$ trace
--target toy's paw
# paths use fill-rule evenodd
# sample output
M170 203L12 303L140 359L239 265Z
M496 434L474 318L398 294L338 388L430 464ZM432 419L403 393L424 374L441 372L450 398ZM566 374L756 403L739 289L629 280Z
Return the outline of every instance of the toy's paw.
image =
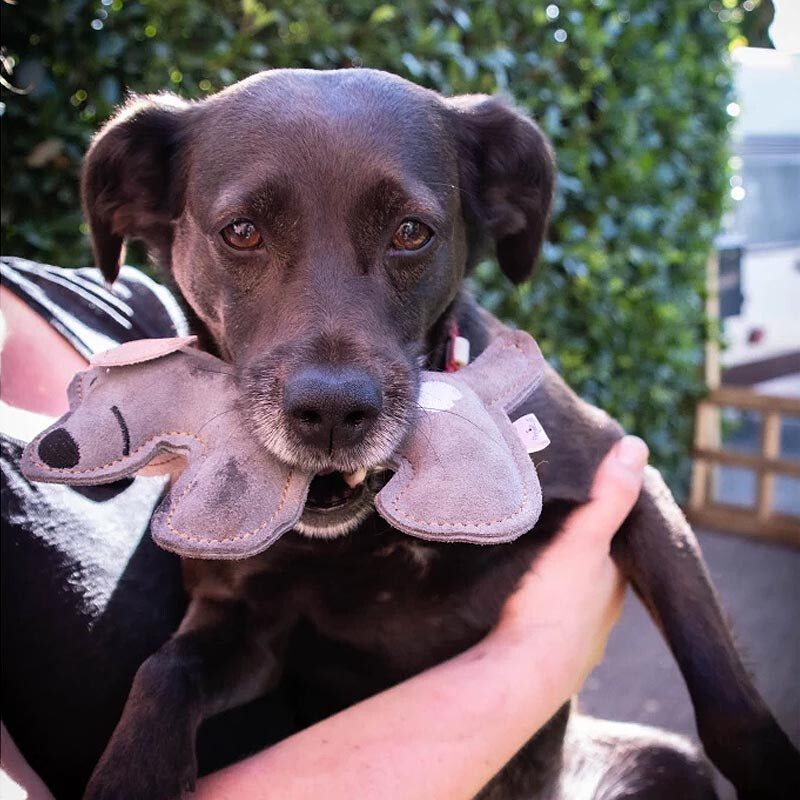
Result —
M160 738L152 731L143 730L140 735L133 737L114 736L91 776L83 800L180 800L195 788L197 769L194 748L194 737L187 731L181 732L172 730Z

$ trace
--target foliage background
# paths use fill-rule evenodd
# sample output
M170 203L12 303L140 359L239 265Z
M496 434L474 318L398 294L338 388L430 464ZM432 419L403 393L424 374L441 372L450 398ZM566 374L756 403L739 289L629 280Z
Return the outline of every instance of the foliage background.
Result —
M687 479L693 402L702 391L700 368L704 336L704 267L726 196L731 75L726 53L735 36L763 37L772 4L748 0L655 0L544 2L469 0L377 4L363 0L23 0L15 4L3 1L2 251L62 265L89 264L89 249L79 212L78 179L81 158L91 134L131 89L142 93L169 88L192 99L207 95L253 72L270 67L373 67L386 69L446 93L505 92L530 111L553 141L559 164L558 192L550 235L537 276L527 285L513 290L490 263L481 264L474 279L486 306L537 335L546 355L579 392L648 440L654 461L680 492Z

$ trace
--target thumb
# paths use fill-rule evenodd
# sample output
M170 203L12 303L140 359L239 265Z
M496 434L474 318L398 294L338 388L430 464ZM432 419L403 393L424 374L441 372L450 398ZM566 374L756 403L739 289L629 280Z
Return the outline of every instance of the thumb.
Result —
M598 466L591 488L589 501L571 513L565 523L560 539L574 535L585 539L588 532L610 542L616 532L632 509L639 495L648 458L648 449L643 440L634 436L625 436L614 445Z

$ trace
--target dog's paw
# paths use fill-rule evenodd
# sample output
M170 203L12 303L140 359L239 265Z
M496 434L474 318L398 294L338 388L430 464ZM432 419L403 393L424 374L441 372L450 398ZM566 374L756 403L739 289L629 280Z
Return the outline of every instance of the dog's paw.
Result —
M157 774L147 766L133 768L129 765L123 768L112 760L98 765L91 778L84 794L83 800L181 800L195 788L196 772L195 767L174 768L171 774L167 774L162 771Z
M195 789L197 771L193 737L170 730L169 735L159 740L153 735L146 739L147 732L133 740L115 736L98 763L88 783L83 800L180 800Z
M734 781L737 791L737 800L797 800L800 796L800 753L780 728L774 723L766 729L751 737L746 746L739 748L740 763L745 766Z

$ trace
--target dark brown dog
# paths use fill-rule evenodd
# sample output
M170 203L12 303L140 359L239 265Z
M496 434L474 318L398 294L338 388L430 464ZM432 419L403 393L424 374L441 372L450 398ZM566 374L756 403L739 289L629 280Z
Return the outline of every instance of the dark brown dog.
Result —
M186 563L191 605L178 634L140 668L121 720L89 784L87 798L176 798L195 778L194 737L202 719L259 695L290 675L302 718L310 723L464 650L490 630L506 597L572 506L585 500L595 466L622 431L608 416L583 404L553 372L519 412L535 411L553 441L542 478L546 508L534 534L494 547L416 542L386 526L372 511L371 498L380 465L406 434L421 367L442 368L448 332L454 321L479 353L499 327L466 296L461 283L484 242L493 242L501 268L513 282L528 277L542 241L553 191L554 169L550 148L536 125L500 101L482 96L447 99L387 74L366 70L334 72L278 71L260 74L195 105L164 96L135 99L99 133L85 161L83 196L99 267L113 281L126 237L143 240L177 285L208 348L235 364L255 435L278 456L318 472L301 524L261 556L238 563ZM705 751L745 798L798 797L798 756L754 689L734 649L694 537L657 473L650 472L638 504L614 542L615 556L666 637L689 686ZM712 798L715 792L703 761L657 734L625 740L568 725L566 706L480 794L485 798ZM580 786L566 784L581 761L584 772Z

